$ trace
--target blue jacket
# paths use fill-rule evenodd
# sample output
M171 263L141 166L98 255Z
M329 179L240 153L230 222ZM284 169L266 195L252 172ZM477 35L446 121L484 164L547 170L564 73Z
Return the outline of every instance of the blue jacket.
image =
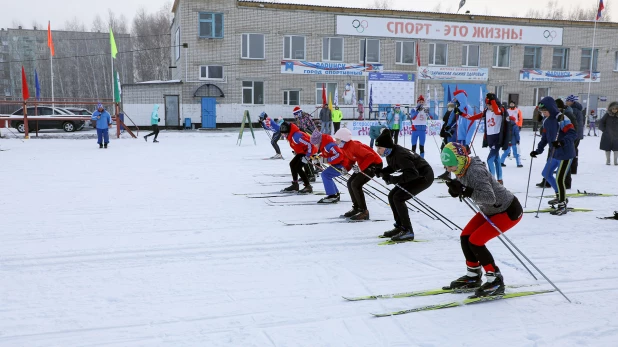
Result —
M159 118L158 113L159 105L155 103L153 111L151 115L151 125L156 125L158 124L160 119Z
M462 141L466 145L470 145L474 134L478 125L478 121L472 121L464 117L459 117L457 124L457 141L461 143Z
M262 127L266 130L269 130L276 133L277 131L278 133L280 129L280 125L277 122L273 120L269 117L266 117L261 123Z
M394 111L389 111L389 112L386 119L387 120L387 124L389 128L389 129L393 129L394 122L395 120L395 116ZM399 116L399 130L403 130L403 123L405 116L405 115L400 109Z
M93 114L91 118L91 120L96 122L96 128L99 129L108 129L109 125L113 123L112 122L110 114L105 110L102 111L104 112L99 112L97 109Z
M544 119L541 139L538 145L536 152L539 154L543 153L545 146L549 144L550 151L553 150L553 154L552 158L560 160L567 160L575 158L575 151L574 142L577 138L577 134L573 125L569 119L559 111L553 98L549 97L545 97L541 101L549 111L550 116ZM554 149L552 142L557 140L563 143L561 147L560 147Z

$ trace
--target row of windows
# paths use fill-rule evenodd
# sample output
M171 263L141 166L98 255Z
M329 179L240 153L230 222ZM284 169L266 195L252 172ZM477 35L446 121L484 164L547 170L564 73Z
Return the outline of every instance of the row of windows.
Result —
M261 105L265 104L264 99L264 91L265 87L263 81L242 81L242 104L250 104ZM326 83L316 83L316 105L322 103L322 98L323 88L325 88L328 95L334 95L335 91L338 87L337 83L330 82ZM300 90L283 90L282 99L284 105L300 105ZM363 100L365 96L365 83L357 83L356 95L358 100Z
M241 59L265 59L265 34L248 33L242 34L241 45ZM223 38L223 14L200 12L198 32L200 38ZM288 35L283 38L283 59L300 60L306 60L306 40L305 36ZM344 38L338 37L323 38L322 53L322 61L344 62ZM380 63L380 39L360 39L359 62ZM415 64L415 41L396 41L395 64ZM428 65L446 66L448 61L448 45L444 43L429 43ZM462 45L462 57L461 66L472 67L480 67L480 45ZM523 68L540 69L542 60L542 47L532 46L525 46ZM505 68L510 67L511 46L494 46L492 66ZM552 60L552 70L569 70L569 48L554 48ZM593 60L590 47L582 49L580 70L589 70L592 60L592 70L597 72L597 64L598 50L595 50ZM176 60L180 55L180 35L178 29L176 35ZM618 71L618 59L616 68Z

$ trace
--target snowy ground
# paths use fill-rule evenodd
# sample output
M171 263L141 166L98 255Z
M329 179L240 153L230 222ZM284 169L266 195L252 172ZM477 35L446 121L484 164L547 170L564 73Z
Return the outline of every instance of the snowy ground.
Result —
M482 345L521 346L616 346L618 339L618 225L615 221L595 219L618 209L618 197L594 197L571 199L571 206L595 209L588 213L572 213L561 217L526 214L520 225L506 234L576 303L570 304L557 293L464 307L376 319L369 314L463 299L463 294L346 303L341 297L438 288L463 274L465 267L456 232L418 213L411 213L417 237L429 242L379 246L377 236L392 226L390 209L381 202L368 199L372 218L390 221L361 224L326 224L310 226L283 226L279 221L305 221L337 216L349 209L351 204L270 207L265 201L232 194L281 190L290 178L265 175L288 172L289 146L281 142L286 161L260 160L274 154L263 131L257 131L258 146L254 146L248 131L241 146L236 146L236 132L200 133L161 132L159 144L130 139L112 140L109 150L99 149L93 139L0 139L1 178L0 305L0 346L475 346ZM618 166L606 166L604 153L598 150L599 137L582 140L579 175L574 176L573 189L618 194ZM473 213L456 199L436 197L447 193L444 184L436 183L419 197L463 227ZM516 168L512 159L504 170L504 182L524 203L533 137L531 131L523 131L524 168ZM488 243L509 285L536 283L497 239ZM434 141L428 138L427 155L437 174L442 172ZM539 196L542 190L533 186L539 181L543 160L534 160L531 196ZM320 196L297 196L287 200L316 201ZM527 209L536 209L539 199L528 198ZM488 152L478 144L476 149L484 159ZM542 279L537 288L550 288Z

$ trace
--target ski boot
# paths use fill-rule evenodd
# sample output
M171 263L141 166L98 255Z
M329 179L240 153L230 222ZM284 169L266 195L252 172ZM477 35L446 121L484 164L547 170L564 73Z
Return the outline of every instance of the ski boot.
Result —
M562 215L567 214L568 211L566 202L559 202L556 206L554 211L551 211L550 214L555 215L561 216Z
M549 188L552 186L548 184L550 183L547 183L545 179L543 179L542 182L536 184L537 187L542 188L545 186L545 188Z
M362 211L355 206L353 206L351 210L343 214L342 217L347 218L349 218L361 212Z
M155 139L154 141L153 139L153 143L159 143L159 141Z
M506 167L507 165L503 163L501 163L501 167Z
M369 220L369 214L368 210L361 210L360 212L356 214L349 218L350 221L358 221Z
M398 235L402 230L402 229L399 225L395 224L394 223L394 228L390 230L384 232L382 236L384 238L391 238Z
M104 144L104 148L107 149L108 148L108 144L106 144L108 143Z
M556 196L556 197L548 202L548 204L555 208L554 206L560 203L560 201L557 193ZM567 197L566 202L567 204L569 201Z
M503 295L505 291L505 286L503 281L503 277L500 272L496 268L496 272L486 272L486 282L477 289L473 297L482 297L499 295Z
M299 186L297 181L293 181L291 185L288 187L280 191L286 193L298 192L299 190Z
M99 144L99 147L100 149L104 147L103 146L102 144Z
M302 189L297 193L302 194L312 194L313 192L312 186L310 185L305 185L303 189Z
M147 143L147 136L143 136L144 139Z
M340 193L336 193L336 194L329 195L323 198L318 201L319 204L332 203L336 203L340 201Z
M282 155L281 154L277 154L273 156L268 159L283 159Z
M450 286L445 286L441 289L447 290L454 289L452 290L460 289L464 289L479 288L482 283L482 271L480 266L473 267L467 266L467 274L451 282Z
M316 182L316 177L315 175L311 175L309 178L309 182L314 183Z
M517 166L518 168L522 168L525 167L521 164L518 164Z
M396 235L391 238L391 241L399 242L408 241L413 241L414 239L414 233L412 228L410 227L402 227L400 233Z

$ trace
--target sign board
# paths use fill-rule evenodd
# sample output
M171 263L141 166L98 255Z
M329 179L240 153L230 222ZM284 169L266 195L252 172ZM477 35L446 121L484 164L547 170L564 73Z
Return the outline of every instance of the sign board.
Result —
M383 64L352 64L328 62L313 62L289 60L281 60L281 73L286 74L326 75L362 76L366 76L370 72L379 71L383 70Z
M465 42L482 42L508 44L528 44L561 46L563 42L563 28L555 27L542 27L519 25L484 24L471 22L457 22L378 17L354 16L338 15L336 19L336 34L365 37L389 37L405 39L442 40Z
M415 78L413 73L369 73L368 84L366 92L369 97L370 101L373 105L380 104L402 104L406 103L415 104L414 94ZM369 103L365 103L366 107L370 104Z
M539 82L590 82L591 80L589 71L554 71L531 69L522 69L520 72L520 81ZM592 82L600 82L600 72L592 72Z
M472 81L488 81L488 68L464 67L436 67L432 66L426 67L420 66L418 76L419 80L449 80Z

